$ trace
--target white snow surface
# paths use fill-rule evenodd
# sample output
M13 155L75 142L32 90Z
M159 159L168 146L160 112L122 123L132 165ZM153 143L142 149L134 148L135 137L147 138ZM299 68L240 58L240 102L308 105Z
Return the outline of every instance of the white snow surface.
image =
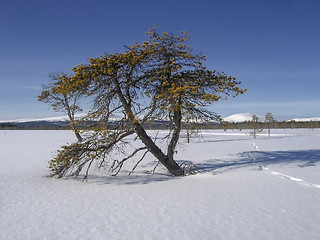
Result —
M92 171L87 182L73 179L61 180L48 178L48 162L54 155L59 146L76 140L71 131L0 131L0 239L10 240L45 239L92 239L228 239L265 240L300 239L316 240L320 239L320 130L299 129L295 130L271 130L271 138L261 133L255 140L244 131L203 131L203 138L192 138L188 145L186 139L182 139L176 156L177 162L190 161L200 169L199 174L176 178L170 176L163 168L159 167L154 174L149 174L155 163L154 159L150 154L141 164L131 176L126 175L135 163L131 161L124 168L124 172L113 178L107 170ZM155 131L150 131L150 135L155 135ZM134 143L139 146L139 140Z

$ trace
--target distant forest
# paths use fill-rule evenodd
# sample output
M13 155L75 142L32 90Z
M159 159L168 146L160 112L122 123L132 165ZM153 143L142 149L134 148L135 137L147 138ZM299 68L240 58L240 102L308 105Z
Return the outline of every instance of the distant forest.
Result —
M184 123L183 126L184 129L222 129L226 130L231 129L236 129L240 130L245 129L271 129L306 128L313 129L320 128L320 121L287 121L259 122L255 122L254 126L250 120L245 122L236 123L228 122L224 122L218 123L214 122L198 123ZM65 121L57 122L53 122L41 121L39 122L11 123L0 123L0 130L71 130L69 123ZM145 124L145 127L150 130L154 129L155 130L167 129L169 122L163 121L155 121L157 122ZM111 129L118 124L115 122L110 124L110 129ZM86 128L91 128L88 125ZM95 125L93 122L91 126Z

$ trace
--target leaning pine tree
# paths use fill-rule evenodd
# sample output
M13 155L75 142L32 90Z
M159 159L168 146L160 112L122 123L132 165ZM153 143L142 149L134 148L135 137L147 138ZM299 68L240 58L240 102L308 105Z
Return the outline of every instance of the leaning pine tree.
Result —
M53 177L60 177L78 176L83 170L86 178L92 163L99 167L107 167L116 175L126 161L141 152L142 156L138 162L142 160L147 153L151 154L175 176L183 176L185 172L174 159L175 150L179 140L182 124L187 115L188 120L203 121L219 118L216 114L206 110L207 106L221 99L225 99L229 96L236 96L246 91L238 87L239 83L235 78L209 70L203 65L205 58L202 54L194 54L189 46L184 43L190 38L188 33L182 32L177 36L171 33L158 34L155 28L148 31L148 40L141 44L137 43L126 47L126 51L122 53L106 54L100 57L89 59L89 63L85 65L79 65L73 68L73 74L64 81L59 81L60 86L55 86L55 91L59 91L63 95L76 93L89 98L92 103L92 108L84 119L86 121L94 120L94 125L89 128L82 133L83 139L70 145L63 146L55 158L51 160L49 167ZM160 119L170 120L166 149L158 146L156 142L146 131L145 127L147 123ZM119 153L131 134L142 141L142 146L133 150L124 157L119 159ZM110 118L121 112L122 119L115 125L110 126Z

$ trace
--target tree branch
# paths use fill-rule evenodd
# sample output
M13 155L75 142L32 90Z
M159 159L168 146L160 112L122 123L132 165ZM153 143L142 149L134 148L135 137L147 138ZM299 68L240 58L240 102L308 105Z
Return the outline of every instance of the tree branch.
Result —
M114 174L112 175L115 176L118 174L122 167L124 162L131 158L135 155L140 151L148 149L146 147L142 147L140 148L134 150L136 151L134 151L128 156L120 161L118 161L118 163L115 167L111 168L110 169L111 172L113 172L118 169L118 171ZM148 152L147 150L146 152Z

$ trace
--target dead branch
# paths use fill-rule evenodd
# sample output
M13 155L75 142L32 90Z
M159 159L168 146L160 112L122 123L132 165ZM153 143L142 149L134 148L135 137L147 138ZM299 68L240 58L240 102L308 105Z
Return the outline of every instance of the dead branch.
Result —
M146 147L142 147L137 149L136 149L128 156L124 158L115 165L114 163L112 166L116 165L114 166L116 167L110 167L110 171L113 172L116 170L119 170L114 174L112 175L115 176L118 174L122 167L124 162L136 155L139 151L145 150L148 148Z
M135 165L129 173L128 175L130 176L134 171L136 168L141 162L149 151L150 150L147 150L140 159Z
M156 165L151 172L153 175L155 171L158 166L159 166L160 162L158 160Z
M87 180L88 178L89 170L91 166L92 162L93 164L94 159L92 159L89 164L86 170L86 173L83 179L83 181Z

